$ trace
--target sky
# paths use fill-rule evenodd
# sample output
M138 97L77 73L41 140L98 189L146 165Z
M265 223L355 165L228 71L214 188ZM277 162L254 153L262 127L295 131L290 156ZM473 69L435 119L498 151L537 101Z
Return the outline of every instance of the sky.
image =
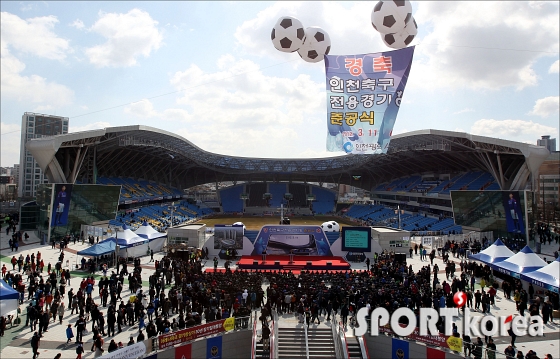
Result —
M330 55L349 55L389 51L371 25L371 11L377 2L133 2L94 1L34 2L1 1L1 74L1 166L10 167L19 162L21 117L25 111L70 117L70 132L117 126L141 124L178 134L206 151L236 156L277 158L303 158L345 155L326 151L327 111L324 62L306 63L295 53L282 53L272 46L270 31L280 16L293 16L307 26L319 26L329 34L332 42ZM413 43L416 47L410 75L393 133L397 134L424 129L457 131L535 144L542 134L559 138L559 1L448 1L412 1L413 15L420 29Z

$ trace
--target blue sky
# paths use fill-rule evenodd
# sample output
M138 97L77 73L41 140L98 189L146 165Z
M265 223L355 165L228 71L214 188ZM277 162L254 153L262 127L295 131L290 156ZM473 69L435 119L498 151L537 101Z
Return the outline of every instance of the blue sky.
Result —
M296 55L276 51L270 40L270 31L279 17L287 15L298 18L306 26L319 26L328 32L332 41L331 54L362 54L389 50L369 22L375 2L15 2L1 2L1 166L10 166L18 162L21 116L25 111L69 116L71 132L121 125L144 124L179 134L205 150L231 155L261 157L318 157L334 155L325 150L327 128L324 63L307 64ZM464 132L531 143L544 134L559 138L559 2L460 2L412 2L413 12L419 27L413 64L394 133L430 128Z

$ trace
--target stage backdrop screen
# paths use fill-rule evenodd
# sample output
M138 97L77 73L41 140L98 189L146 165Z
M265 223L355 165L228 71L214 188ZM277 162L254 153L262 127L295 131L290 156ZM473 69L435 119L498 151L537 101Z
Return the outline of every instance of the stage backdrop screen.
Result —
M371 228L367 227L351 227L344 226L342 229L342 251L363 252L371 252Z
M243 225L215 225L214 230L214 249L243 249Z
M265 250L267 254L274 255L288 255L292 253L296 255L309 255L332 256L329 243L323 231L320 226L314 226L310 225L306 226L278 225L266 225L263 226L256 239L252 255L261 255Z
M525 191L451 191L451 196L455 221L457 225L479 229L482 231L493 231L499 236L508 234L513 235L524 236L526 229L525 219L526 217L526 200Z

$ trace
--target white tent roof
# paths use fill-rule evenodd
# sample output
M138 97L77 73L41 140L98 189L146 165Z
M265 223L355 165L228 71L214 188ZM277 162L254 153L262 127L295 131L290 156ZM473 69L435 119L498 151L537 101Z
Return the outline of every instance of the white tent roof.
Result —
M493 244L484 250L474 255L471 255L470 258L478 260L488 264L499 262L514 256L514 253L498 238Z
M153 239L163 237L167 236L166 235L165 233L161 233L156 230L152 227L146 222L144 222L143 225L138 228L134 233L139 236L145 238L149 239Z
M543 267L547 265L545 261L531 250L527 245L522 250L510 258L506 259L504 262L512 263L519 266L523 268L528 267Z
M530 249L529 246L525 246L524 248L512 257L500 262L493 264L494 269L517 278L520 278L520 274L524 274L530 272L538 270L547 265L547 263Z

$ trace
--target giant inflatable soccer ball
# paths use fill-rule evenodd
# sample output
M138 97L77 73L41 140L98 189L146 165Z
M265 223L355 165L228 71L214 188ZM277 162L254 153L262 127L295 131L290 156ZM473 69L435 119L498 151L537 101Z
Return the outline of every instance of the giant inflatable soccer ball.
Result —
M401 49L407 47L414 39L418 32L416 23L413 17L412 19L406 26L403 30L394 34L381 34L384 43L389 47L395 49Z
M327 221L329 222L324 222L321 226L324 232L339 232L340 230L340 226L337 222L333 221Z
M304 61L314 63L322 61L324 59L324 55L326 55L330 52L331 42L330 38L327 32L322 29L318 27L308 27L305 31L305 40L302 46L297 50L299 55Z
M385 34L396 33L404 29L412 17L412 7L409 0L405 0L401 1L397 0L382 0L377 3L372 11L371 18L372 25L378 32Z
M276 49L283 52L295 52L302 46L305 39L305 31L303 25L299 20L288 16L284 16L279 19L272 29L271 38L273 44Z

